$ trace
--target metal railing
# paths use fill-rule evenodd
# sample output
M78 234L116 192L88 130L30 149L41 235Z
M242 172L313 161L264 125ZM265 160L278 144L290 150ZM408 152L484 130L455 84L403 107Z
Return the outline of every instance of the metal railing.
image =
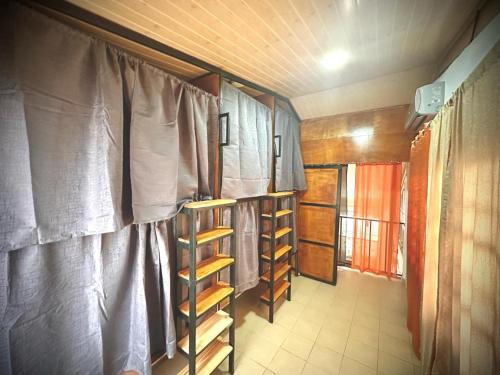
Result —
M405 223L367 218L344 215L340 215L339 232L339 238L338 265L351 267L352 253L355 245L353 241L362 241L362 246L368 246L368 260L370 257L373 246L377 245L380 240L387 242L381 246L387 254L387 247L393 245L388 240L391 229L391 226L398 226L399 238L404 228ZM401 276L402 272L402 255L398 240L397 253L397 263L396 276ZM393 273L390 270L385 270L385 272Z

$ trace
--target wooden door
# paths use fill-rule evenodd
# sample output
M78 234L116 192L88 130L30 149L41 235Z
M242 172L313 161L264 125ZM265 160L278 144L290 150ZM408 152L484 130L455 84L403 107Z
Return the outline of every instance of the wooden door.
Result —
M341 165L305 165L305 175L308 189L300 197L298 221L298 255L299 273L335 285L337 280L337 259L340 200L341 178Z

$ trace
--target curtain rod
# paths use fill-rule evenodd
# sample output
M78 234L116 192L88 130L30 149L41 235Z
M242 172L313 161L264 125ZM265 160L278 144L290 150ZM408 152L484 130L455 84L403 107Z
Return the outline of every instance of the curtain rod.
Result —
M36 3L102 29L167 55L205 70L212 73L218 74L223 78L234 81L284 101L289 105L298 121L301 121L300 117L289 99L271 90L247 80L204 61L158 41L121 25L66 1L48 0L39 0L35 1L25 0L16 0L21 3L30 6Z

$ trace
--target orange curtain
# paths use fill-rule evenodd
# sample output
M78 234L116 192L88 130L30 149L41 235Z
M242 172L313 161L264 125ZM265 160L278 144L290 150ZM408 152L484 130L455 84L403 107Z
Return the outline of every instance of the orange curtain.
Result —
M421 131L412 145L410 159L409 192L408 200L407 247L407 326L412 334L412 343L415 354L420 358L420 317L422 294L425 240L426 228L426 216L428 169L429 150L430 138L430 129L427 128Z
M407 290L408 308L407 325L412 335L413 350L420 359L420 311L422 300L422 286L424 275L425 224L427 215L427 174L429 163L429 145L431 137L430 129L426 128L418 135L416 140L412 143L410 158L410 175L408 191L408 224L407 228L408 232L407 249Z
M391 277L396 275L399 232L401 176L401 163L396 164L360 164L356 166L354 201L354 232L352 262L351 266L362 271L367 271L377 274L381 274Z

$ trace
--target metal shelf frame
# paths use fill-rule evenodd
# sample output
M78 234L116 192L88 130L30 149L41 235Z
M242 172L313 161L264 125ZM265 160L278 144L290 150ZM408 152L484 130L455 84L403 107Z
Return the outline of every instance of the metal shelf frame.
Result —
M269 299L261 297L261 301L269 306L268 317L268 321L273 324L274 318L274 313L275 303L280 296L275 296L275 285L281 285L281 280L275 280L276 264L277 260L276 258L277 240L286 236L288 245L292 247L287 253L287 262L289 266L286 273L288 285L286 289L286 299L291 302L292 294L292 263L293 249L294 227L294 218L293 213L288 215L277 217L276 213L282 209L283 204L283 200L287 200L289 209L293 211L293 202L294 194L283 196L274 196L271 194L263 197L259 202L259 214L260 228L261 232L259 236L259 274L261 278L264 273L263 264L267 263L269 267L269 280L265 282L268 289L269 295ZM278 224L278 219L289 218L289 222L290 232L281 237L277 238ZM264 200L271 200L271 217L263 217L264 211ZM270 258L267 262L262 258L263 252L263 245L264 241L269 242L269 252ZM263 225L265 221L270 222L271 226L270 237L266 239L263 232Z
M197 354L196 346L197 336L197 323L200 318L212 312L214 308L220 310L220 300L214 299L213 306L208 307L201 313L197 315L197 284L206 278L196 280L196 273L198 262L196 251L197 247L200 246L197 242L197 230L196 225L198 212L209 210L218 210L221 218L224 209L229 209L231 213L230 228L233 228L233 232L227 236L230 240L229 257L236 259L236 231L234 230L236 223L236 200L222 206L195 208L184 207L179 213L186 215L188 223L188 244L180 244L176 226L174 227L176 248L175 253L176 258L175 263L178 270L182 268L181 261L182 257L177 256L179 251L183 252L187 251L189 255L189 279L180 282L180 278L177 274L177 283L176 288L177 292L175 298L176 303L179 307L181 301L177 300L180 294L177 289L184 285L188 285L188 305L189 307L188 316L182 313L178 306L176 310L177 328L177 333L181 332L182 323L187 324L188 332L188 355L182 350L178 351L188 358L188 371L189 375L196 375L196 368L197 358L204 354L204 350ZM225 308L233 322L227 329L229 333L229 339L228 344L232 349L228 355L223 358L229 357L229 373L234 375L235 365L235 295L234 289L236 284L235 265L235 261L218 270L209 276L219 280L219 272L229 267L229 286L232 290L228 297L224 297L223 300L229 297L229 303ZM219 237L210 242L221 241Z

